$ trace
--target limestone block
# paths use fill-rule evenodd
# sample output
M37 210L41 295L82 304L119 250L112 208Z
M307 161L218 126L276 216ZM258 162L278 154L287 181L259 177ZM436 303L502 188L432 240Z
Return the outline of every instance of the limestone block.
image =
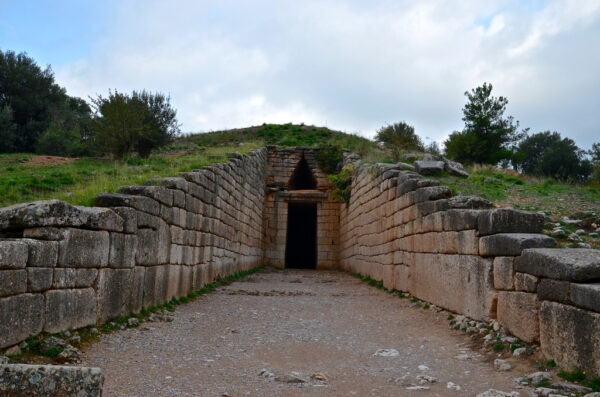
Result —
M180 281L178 289L178 297L186 296L193 291L193 270L194 266L181 266ZM235 273L234 270L231 274Z
M28 252L27 267L52 267L56 266L58 255L58 241L47 241L31 239L21 239L21 241L28 245Z
M374 280L379 281L383 281L383 265L378 263L372 263L368 264L368 270L367 275L373 279Z
M8 364L2 367L2 376L0 380L0 395L5 396L76 396L101 397L104 378L100 368L95 368L51 365ZM26 388L26 392L21 392L22 388ZM19 390L18 394L15 390Z
M479 197L467 196L455 196L448 199L448 208L457 209L466 209L470 210L481 209L488 209L493 207L493 203L488 200Z
M382 272L383 284L385 288L390 289L394 289L395 284L394 277L395 272L394 271L395 265L384 265L383 268Z
M96 324L96 296L93 288L87 288L85 289L77 289L51 290L44 293L45 301L45 318L44 331L50 333L55 333L67 330L71 328L80 328Z
M595 280L600 279L600 251L592 249L530 249L524 251L515 264L516 270L524 273L528 273L540 277L580 282Z
M129 312L134 313L139 313L143 307L144 289L144 284L146 268L141 266L137 266L132 269L131 286L131 292L129 308Z
M492 261L469 255L419 254L414 254L414 263L410 268L410 285L409 292L418 298L455 312L464 314L472 318L480 320L488 319L494 315L495 307L496 292L493 287L493 280Z
M506 208L502 208L489 211L482 212L478 220L478 231L481 236L499 233L541 233L545 222L545 216L540 214L522 211Z
M123 233L134 234L137 230L137 216L138 218L137 212L134 208L126 207L112 207L111 209L117 213L123 220Z
M176 207L181 208L185 208L186 206L186 195L185 191L179 190L172 190L173 194L173 206Z
M53 268L27 268L27 288L28 292L42 292L51 288L53 279Z
M0 297L19 294L27 291L27 271L24 269L20 269L18 270L0 270Z
M538 283L537 290L538 298L541 300L547 300L570 304L571 302L570 298L571 296L571 286L572 284L566 281L547 279L543 279Z
M410 275L410 267L403 265L396 265L394 268L394 290L406 292L409 290L410 280L409 281Z
M118 232L122 232L124 221L116 212L111 209L106 208L90 207L77 206L76 208L82 213L86 220L82 226L90 229L111 231Z
M168 265L161 265L159 266L154 266L146 268L144 279L144 284L143 307L149 307L167 301Z
M170 263L173 264L182 264L183 262L183 248L181 245L173 244L171 245L170 258Z
M457 251L459 254L474 255L479 255L479 239L476 234L475 230L465 230L459 232L456 234L457 246Z
M174 297L179 297L179 289L181 282L180 280L181 276L181 271L182 265L168 265L167 286L167 300L171 300Z
M0 348L4 348L20 342L32 335L36 335L41 332L44 322L44 298L42 294L31 294L27 293L6 298L0 298Z
M513 278L514 274L513 265L514 261L514 257L496 257L493 262L494 288L501 290L513 290L514 288Z
M482 211L475 210L451 209L443 212L443 230L447 231L475 229L477 226L477 221Z
M514 280L515 290L519 291L532 292L536 292L537 286L539 279L536 277L528 274L517 272L514 276Z
M161 186L122 186L118 188L119 193L140 196L144 196L149 197L164 205L171 207L173 206L173 192L165 187Z
M16 269L23 268L26 266L28 258L28 247L26 243L16 240L0 240L0 269Z
M572 283L570 287L570 299L573 303L577 307L594 311L600 313L600 283L588 284L576 284Z
M526 342L534 342L539 340L539 318L538 314L539 308L539 302L536 295L531 293L501 291L498 295L498 306L497 311L499 323L507 329L511 333Z
M53 280L52 287L57 289L72 288L84 288L92 286L97 279L98 271L97 269L88 269L66 268L55 268L53 274Z
M140 211L155 215L160 215L160 206L159 202L151 198L143 196L122 194L99 194L95 199L97 207L130 207Z
M437 200L450 197L451 195L451 191L448 187L442 186L433 186L431 187L426 187L418 188L415 192L415 202L421 202L431 200Z
M540 339L542 351L547 358L555 360L558 366L567 370L578 368L585 370L592 376L600 376L600 327L600 314L553 302L542 302L540 310Z
M94 231L79 229L67 228L61 230L63 238L59 243L58 267L102 267L107 266L108 262L110 244L109 243L109 233L106 231Z
M439 174L444 172L444 161L417 161L413 164L417 173L424 175L432 175Z
M136 234L137 238L136 264L146 266L150 266L167 263L170 252L171 245L170 240L170 234L168 226L163 222L157 230L146 228L140 228Z
M556 241L552 238L548 236L540 234L514 233L503 233L479 238L479 251L482 256L519 256L523 250L529 248L552 247L556 246Z
M137 236L129 234L117 233L111 233L110 238L109 267L118 268L130 268L135 266L135 260L137 249Z
M110 319L129 314L132 280L132 269L100 269L96 286L97 302L97 315L98 321L102 323Z
M76 227L83 226L87 220L87 215L74 206L59 200L48 200L46 201L39 201L14 205L0 209L0 229L17 229L41 227L54 226L71 226Z
M171 189L179 190L187 193L188 187L188 182L184 178L174 177L167 177L165 178L155 178L148 180L145 184L148 186L162 186Z

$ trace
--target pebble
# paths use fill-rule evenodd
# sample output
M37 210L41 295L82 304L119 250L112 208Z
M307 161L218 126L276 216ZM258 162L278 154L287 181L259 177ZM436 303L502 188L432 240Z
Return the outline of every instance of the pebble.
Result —
M128 326L131 327L135 327L139 326L140 323L138 319L134 317L132 317L128 319Z
M524 347L520 347L522 348L518 348L513 351L513 356L520 356L526 353L527 349Z
M405 388L407 389L405 390L430 390L430 387L426 386L410 386Z
M494 368L498 371L503 371L501 372L508 371L513 368L512 367L506 360L499 359L495 359L494 362Z
M586 243L580 242L577 244L579 248L588 248L588 250L592 246Z
M428 369L430 368L425 365L419 365L418 368L421 371L425 371L430 370Z
M489 389L491 390L477 394L476 397L511 397L518 396L521 395L517 392L512 392L510 393L501 391L494 389Z
M581 242L582 241L581 237L577 234L575 233L571 233L568 238L571 241L577 242Z
M447 382L447 386L446 384L447 389L459 391L461 390L461 387L458 385L452 382Z
M427 375L418 375L417 378L419 384L433 383L437 382L437 378Z
M6 356L13 356L21 354L22 352L21 348L17 345L15 345L5 350L4 354L6 354Z
M372 355L382 357L394 357L399 356L399 352L395 349L379 349Z
M525 375L525 377L529 380L531 384L535 385L545 380L550 380L552 379L552 375L547 372L543 372L539 371L541 372L537 372Z

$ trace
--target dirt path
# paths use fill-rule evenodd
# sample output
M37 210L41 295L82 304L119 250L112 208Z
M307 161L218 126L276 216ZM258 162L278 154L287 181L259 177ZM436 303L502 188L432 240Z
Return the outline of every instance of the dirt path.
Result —
M140 327L107 335L87 351L84 365L101 367L106 377L105 396L444 396L472 396L492 388L508 392L517 390L513 379L536 370L528 361L513 363L516 367L508 372L496 372L488 357L470 349L470 337L448 328L445 314L413 307L409 300L399 298L369 286L348 274L332 272L265 270L190 303L178 307L173 322L144 323ZM380 349L396 349L390 356L373 355ZM430 390L410 390L413 386L428 387ZM436 383L429 383L424 375L436 378ZM448 388L448 381L461 388ZM525 390L519 390L522 397L530 394ZM296 377L307 381L298 384Z

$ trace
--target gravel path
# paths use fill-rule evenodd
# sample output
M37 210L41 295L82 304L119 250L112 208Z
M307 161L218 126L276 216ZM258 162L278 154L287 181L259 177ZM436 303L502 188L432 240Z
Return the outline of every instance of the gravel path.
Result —
M146 322L139 327L102 336L101 340L86 351L83 365L101 367L106 377L105 396L442 396L472 396L492 388L509 392L515 390L514 379L534 370L532 362L512 360L513 370L506 372L495 371L491 362L494 357L472 349L470 337L448 328L446 314L414 307L409 300L390 295L341 272L278 270L267 269L177 308L173 322ZM427 387L429 390L411 390L410 387ZM374 355L379 349L395 349L384 351ZM521 396L530 394L520 390Z

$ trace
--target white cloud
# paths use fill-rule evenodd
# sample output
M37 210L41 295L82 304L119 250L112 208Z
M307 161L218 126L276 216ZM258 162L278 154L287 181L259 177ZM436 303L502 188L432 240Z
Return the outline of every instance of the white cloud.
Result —
M595 55L600 39L600 4L596 1L549 1L540 9L530 9L516 1L383 1L369 2L324 0L316 1L198 2L189 0L173 3L160 1L128 2L115 6L110 18L110 31L94 45L93 56L57 70L57 79L74 95L85 96L115 88L124 91L143 88L170 93L185 131L202 131L245 126L265 122L301 122L324 125L370 136L384 123L402 120L414 124L418 133L439 141L454 129L461 128L461 109L465 100L463 92L486 81L494 84L495 94L509 97L509 112L536 131L553 121L558 129L575 126L581 143L590 146L595 120L564 95L578 93L580 101L599 107L598 99L600 55ZM565 102L570 113L556 112ZM569 59L558 56L558 51L568 51Z

